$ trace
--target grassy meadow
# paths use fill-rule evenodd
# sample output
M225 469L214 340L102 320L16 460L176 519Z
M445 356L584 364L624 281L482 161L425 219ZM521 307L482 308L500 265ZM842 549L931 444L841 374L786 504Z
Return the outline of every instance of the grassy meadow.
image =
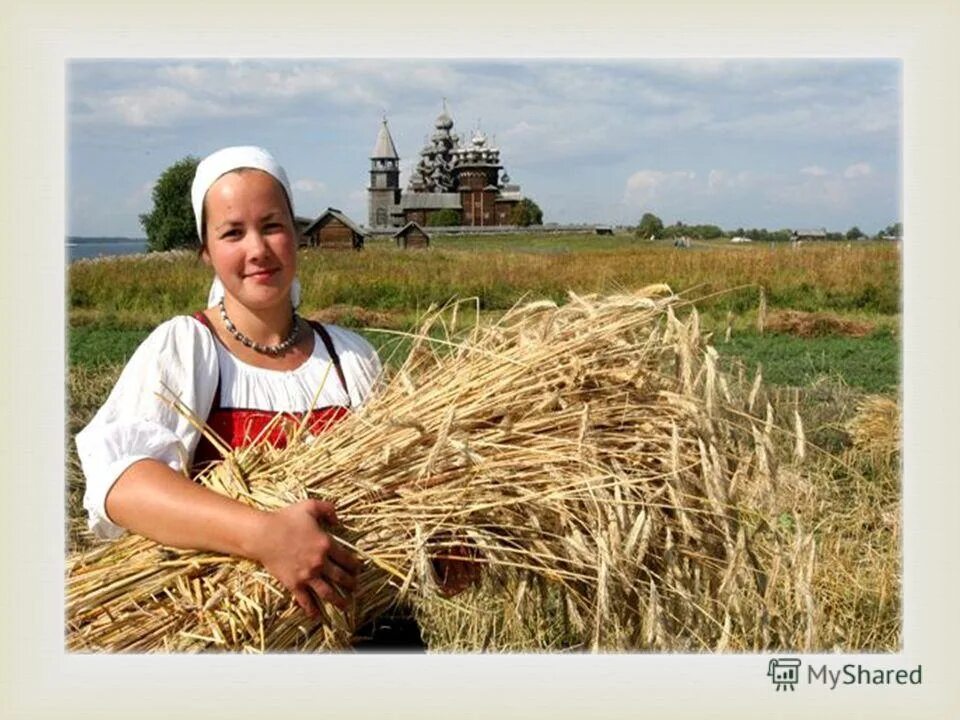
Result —
M869 242L780 245L700 243L683 250L626 236L600 237L579 235L437 237L427 251L399 251L384 240L370 241L362 252L301 251L299 272L303 288L301 314L359 330L395 365L402 359L406 344L384 330L411 331L426 309L454 298L475 298L479 322L492 322L518 301L546 298L565 303L569 292L610 294L663 282L694 304L726 371L749 382L759 370L778 421L792 428L794 411L800 414L811 449L801 471L803 482L779 520L814 527L818 545L815 593L823 620L818 641L823 650L896 650L900 645L900 482L899 449L878 451L854 431L859 410L878 397L897 402L900 384L900 253L895 244ZM69 438L85 424L105 398L126 359L155 325L175 314L190 313L204 306L211 275L194 253L157 256L132 256L71 264L67 274ZM71 440L67 478L69 535L73 548L88 545L79 503L82 482Z

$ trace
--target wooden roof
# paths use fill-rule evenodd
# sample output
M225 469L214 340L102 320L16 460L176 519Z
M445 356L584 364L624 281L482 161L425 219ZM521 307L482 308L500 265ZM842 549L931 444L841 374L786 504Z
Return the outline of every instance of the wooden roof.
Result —
M403 237L413 230L418 230L429 239L428 233L417 223L413 221L409 221L405 226L395 233L392 237L395 238Z
M411 209L462 209L461 197L459 193L417 193L413 192L409 193L405 192L401 198L401 206L404 210Z
M354 232L363 237L365 237L369 234L358 226L338 209L334 208L329 208L315 220L304 230L304 234L309 234L329 221L331 218L339 221Z

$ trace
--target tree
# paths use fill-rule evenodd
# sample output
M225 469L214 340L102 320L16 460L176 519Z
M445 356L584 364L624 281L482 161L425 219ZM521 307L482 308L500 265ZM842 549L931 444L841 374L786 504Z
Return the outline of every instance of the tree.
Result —
M723 236L723 231L719 226L710 224L706 224L702 225L696 225L688 229L688 235L701 239L715 239Z
M662 234L664 227L661 219L652 213L647 212L643 214L636 231L637 237L648 239L654 238Z
M153 208L151 212L140 215L140 222L146 232L149 251L162 251L182 247L196 246L198 241L190 195L190 190L199 160L192 156L188 156L168 167L162 174L154 185L152 193Z
M846 236L846 240L857 240L864 237L864 233L856 226L853 226L847 231Z
M537 204L532 200L528 198L524 198L515 205L510 212L509 221L511 225L523 226L538 225L542 224L543 213Z
M432 227L442 227L459 226L461 223L460 213L456 210L451 208L446 208L430 213L426 221L426 225Z
M884 236L902 238L902 225L899 221L888 226L879 232L878 236L882 237Z

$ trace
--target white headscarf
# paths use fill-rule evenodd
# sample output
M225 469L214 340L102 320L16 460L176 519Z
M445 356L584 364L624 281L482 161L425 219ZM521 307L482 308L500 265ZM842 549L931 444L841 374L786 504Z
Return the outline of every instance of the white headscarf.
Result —
M241 168L252 168L268 173L278 181L286 194L296 230L295 216L293 212L293 196L290 184L285 170L267 150L254 146L235 146L221 149L204 158L198 165L191 189L191 199L199 238L203 238L203 205L206 194L210 188L220 177L228 172ZM224 297L224 287L221 280L215 275L208 298L208 307L217 304ZM291 300L295 309L300 303L300 283L296 277L291 288Z

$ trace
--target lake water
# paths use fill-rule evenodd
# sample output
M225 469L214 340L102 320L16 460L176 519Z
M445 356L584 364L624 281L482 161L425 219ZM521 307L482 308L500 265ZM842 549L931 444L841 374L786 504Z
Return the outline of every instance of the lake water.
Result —
M100 256L125 255L145 252L147 247L147 239L125 238L102 238L68 237L66 242L68 263L83 258L92 258Z

